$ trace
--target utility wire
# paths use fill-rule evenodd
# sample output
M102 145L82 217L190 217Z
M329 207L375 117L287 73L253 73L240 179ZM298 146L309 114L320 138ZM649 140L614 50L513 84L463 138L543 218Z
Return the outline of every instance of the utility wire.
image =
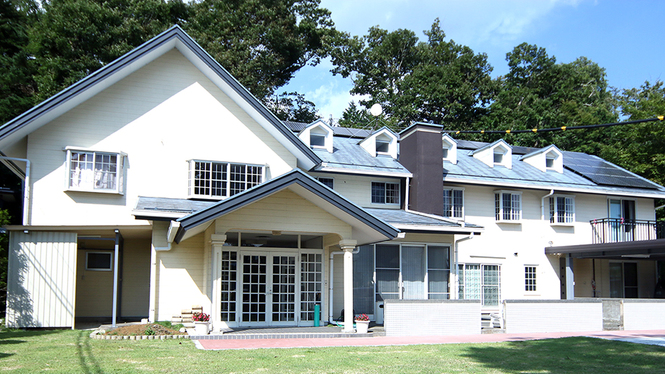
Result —
M456 130L445 130L442 132L458 134L466 133L471 134L501 134L534 133L560 131L597 128L621 125L625 125L657 121L663 121L665 117L661 115L653 118L613 123L578 126L566 126L551 128L540 129L536 128L529 130Z

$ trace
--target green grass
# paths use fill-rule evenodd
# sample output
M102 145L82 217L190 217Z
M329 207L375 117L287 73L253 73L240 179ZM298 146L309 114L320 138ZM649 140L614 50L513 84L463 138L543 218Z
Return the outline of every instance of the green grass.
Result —
M665 348L660 347L588 338L571 338L535 341L482 344L460 344L372 347L313 348L305 349L274 349L207 351L198 350L190 340L98 340L89 338L89 331L15 331L0 332L0 372L36 372L41 371L75 373L183 372L240 373L244 372L371 373L402 373L406 372L435 373L652 373L665 372Z

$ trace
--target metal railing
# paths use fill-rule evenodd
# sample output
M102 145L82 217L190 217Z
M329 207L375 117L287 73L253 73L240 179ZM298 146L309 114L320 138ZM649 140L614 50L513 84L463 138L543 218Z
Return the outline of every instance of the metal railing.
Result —
M621 218L602 218L589 221L592 227L592 240L593 244L599 244L631 241L652 240L665 237L664 234L665 222L661 222L642 220L628 220Z

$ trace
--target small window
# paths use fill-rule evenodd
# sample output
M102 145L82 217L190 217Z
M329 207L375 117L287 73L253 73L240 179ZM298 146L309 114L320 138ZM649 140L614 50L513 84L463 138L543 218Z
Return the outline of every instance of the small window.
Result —
M459 218L463 218L463 189L443 189L443 198L444 204L443 215L444 217Z
M565 196L553 196L549 198L550 216L550 223L553 224L572 223L575 221L574 208L574 198Z
M448 158L449 150L448 148L443 148L443 159L447 159Z
M310 146L313 147L325 147L325 144L326 136L320 134L310 133Z
M86 270L97 271L112 271L112 252L86 252Z
M537 267L535 266L525 266L525 291L532 292L536 291L537 290L536 285L536 281Z
M502 164L503 162L503 153L501 153L495 152L493 156L494 157L493 160L494 164Z
M67 189L77 191L106 192L122 193L122 173L123 155L120 153L108 153L89 151L67 150L68 166L68 178Z
M495 192L495 217L496 221L517 221L521 220L521 194L508 192Z
M376 182L372 182L371 189L371 202L375 204L393 204L400 205L400 189L398 183Z
M389 149L390 143L386 141L382 141L377 139L376 142L376 152L382 154L387 154L389 153Z
M555 159L550 157L547 157L546 160L546 168L550 169L553 168L554 168L554 163Z
M317 180L331 189L334 189L334 182L333 178L319 177L317 177Z

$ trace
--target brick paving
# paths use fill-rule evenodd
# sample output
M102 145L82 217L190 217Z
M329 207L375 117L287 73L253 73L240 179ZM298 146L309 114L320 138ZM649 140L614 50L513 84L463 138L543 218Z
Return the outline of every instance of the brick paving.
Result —
M580 336L584 336L607 339L613 339L639 343L665 345L665 330L651 330L647 331L613 331L570 333L541 333L519 334L483 334L460 336L436 336L402 337L377 336L373 337L341 338L312 338L260 339L218 339L194 340L198 348L209 350L244 349L275 348L341 347L346 346L382 346L428 344L484 343L533 340L558 338Z

